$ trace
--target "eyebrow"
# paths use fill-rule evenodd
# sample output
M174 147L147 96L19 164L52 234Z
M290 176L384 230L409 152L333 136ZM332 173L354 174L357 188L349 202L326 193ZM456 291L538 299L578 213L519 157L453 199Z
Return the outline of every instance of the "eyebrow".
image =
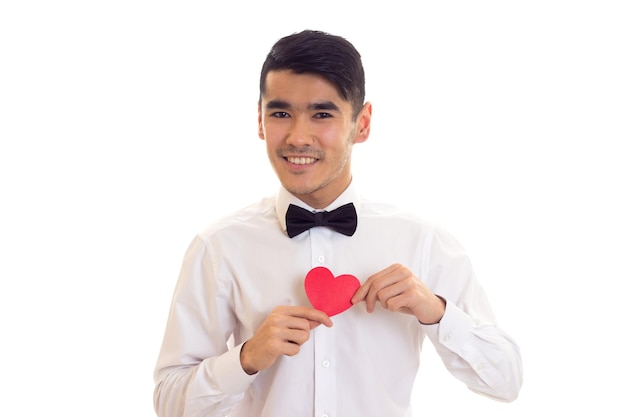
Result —
M310 103L307 107L308 110L321 110L340 111L339 107L334 103L330 101L323 101L325 102ZM266 109L291 109L293 106L289 103L285 101L281 100L272 100L266 103Z

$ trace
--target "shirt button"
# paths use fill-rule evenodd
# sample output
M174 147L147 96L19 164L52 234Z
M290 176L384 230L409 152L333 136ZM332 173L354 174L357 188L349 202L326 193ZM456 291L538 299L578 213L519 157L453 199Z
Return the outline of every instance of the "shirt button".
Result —
M322 414L321 417L329 417L328 414Z
M324 263L325 261L325 257L322 255L318 257L319 264L320 263Z
M444 336L443 339L444 342L448 342L450 339L451 338L449 334L448 334Z
M328 368L330 365L330 361L326 360L324 360L323 362L322 360L322 365L324 368Z

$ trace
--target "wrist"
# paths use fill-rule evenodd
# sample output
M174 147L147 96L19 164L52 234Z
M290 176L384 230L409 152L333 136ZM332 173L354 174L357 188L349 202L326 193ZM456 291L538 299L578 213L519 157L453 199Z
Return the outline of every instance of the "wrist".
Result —
M433 307L428 310L429 314L421 318L416 315L420 323L424 325L431 325L438 324L441 320L445 312L446 306L446 300L442 297L436 294L437 300Z
M240 363L242 368L246 374L251 375L255 374L259 371L251 365L249 360L249 356L246 351L246 346L247 342L245 342L242 346L240 352Z

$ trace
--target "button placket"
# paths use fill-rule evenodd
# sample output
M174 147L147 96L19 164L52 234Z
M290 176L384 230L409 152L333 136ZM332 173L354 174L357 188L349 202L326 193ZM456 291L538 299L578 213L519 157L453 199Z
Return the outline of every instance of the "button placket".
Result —
M332 237L333 231L325 227L316 227L309 230L311 242L310 252L311 258L311 268L319 266L326 266L329 260L329 254L331 253L332 245Z
M319 326L314 329L315 335L313 342L314 344L314 383L315 387L314 392L314 401L315 415L320 417L325 416L329 417L336 415L337 402L337 385L334 362L335 343L336 343L335 337L336 333L334 329L323 326ZM332 252L333 231L325 227L317 227L310 230L311 245L310 250L311 267L324 266L328 267L329 257Z

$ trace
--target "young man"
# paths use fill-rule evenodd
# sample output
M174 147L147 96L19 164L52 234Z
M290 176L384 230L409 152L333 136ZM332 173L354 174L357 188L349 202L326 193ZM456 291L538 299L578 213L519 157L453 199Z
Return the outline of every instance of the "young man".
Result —
M352 145L368 140L373 107L364 101L364 74L359 54L346 39L321 32L305 31L279 39L268 55L260 74L259 137L266 142L268 156L282 186L277 193L214 224L196 237L187 251L174 295L161 351L155 371L155 410L160 417L197 416L293 417L298 416L411 416L411 392L420 361L420 351L425 336L432 342L449 371L472 390L499 400L512 401L517 397L523 379L519 347L498 326L463 248L446 232L388 204L361 199L353 182L350 168ZM331 317L310 305L303 281L311 269L322 266L337 275L352 275L360 281L348 309ZM322 219L326 212L351 214L338 228ZM313 212L314 227L302 226L302 220L293 223L292 213Z

